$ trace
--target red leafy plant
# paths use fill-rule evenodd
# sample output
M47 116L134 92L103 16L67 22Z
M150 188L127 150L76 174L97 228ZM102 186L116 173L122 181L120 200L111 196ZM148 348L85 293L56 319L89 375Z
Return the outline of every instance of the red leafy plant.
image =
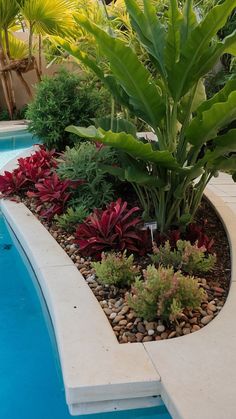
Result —
M6 171L4 173L4 175L0 175L0 192L1 192L3 196L10 196L19 193L26 186L27 180L17 169L12 172Z
M115 202L108 204L105 210L95 209L93 213L85 220L85 222L79 225L76 231L76 238L75 243L79 245L80 252L86 256L93 256L100 259L102 252L110 250L122 251L126 250L140 254L145 253L145 247L143 243L143 232L137 228L142 222L141 216L134 216L139 211L139 207L135 207L130 209L127 208L128 205L126 201L122 202L121 197Z
M57 164L55 157L55 151L48 151L42 146L40 146L40 149L30 156L25 158L18 158L18 166L12 173L7 171L4 172L4 175L0 175L0 192L5 196L9 196L20 193L25 192L30 188L32 189L34 188L34 184L47 177L51 174L53 169L56 168Z
M22 173L28 181L33 184L38 182L42 179L48 177L57 166L57 162L55 158L55 154L56 154L54 150L50 151L46 150L41 145L40 149L30 156L25 158L18 159L18 164L19 166L17 170Z
M71 196L70 188L78 185L78 181L76 184L70 180L60 180L56 173L54 173L46 179L43 179L40 183L36 183L35 186L36 192L30 191L27 192L27 196L31 198L36 198L37 206L37 211L41 217L51 220L56 214L59 215L63 213L65 206L67 202Z
M205 220L203 225L199 225L195 223L192 223L188 225L186 236L186 240L188 240L193 244L197 242L198 248L205 247L208 253L212 253L212 248L214 244L214 239L210 238L209 237L205 232L205 227L207 223L207 220Z
M192 245L196 245L200 248L204 247L208 253L212 253L212 248L214 244L214 240L208 236L205 232L205 227L208 221L205 221L203 225L194 223L189 224L185 232L177 229L171 230L166 234L161 233L157 232L154 236L154 241L157 247L162 246L168 241L170 244L172 250L176 248L178 240L184 240L189 241Z

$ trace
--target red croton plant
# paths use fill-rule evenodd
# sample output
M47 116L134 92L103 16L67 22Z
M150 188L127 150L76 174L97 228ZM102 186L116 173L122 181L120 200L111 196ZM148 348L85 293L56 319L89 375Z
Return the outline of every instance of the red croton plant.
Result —
M0 191L3 196L9 196L21 193L25 193L29 189L34 189L34 185L42 179L47 178L57 166L57 162L55 158L56 154L54 150L50 151L46 150L43 146L39 146L41 147L35 153L28 157L18 159L18 167L11 172L5 171L4 175L0 175Z
M51 220L55 215L59 215L63 213L65 206L71 195L70 187L71 188L77 187L82 181L75 182L68 180L60 180L56 173L54 173L46 179L43 179L40 183L36 183L35 186L36 192L30 191L27 192L27 196L31 198L36 198L37 206L37 211L41 217Z
M5 171L4 175L0 175L0 191L3 196L26 195L30 197L36 198L37 208L41 216L50 220L57 214L61 214L63 211L67 202L71 195L70 188L77 186L79 182L73 182L69 180L61 181L54 171L57 166L56 155L55 150L49 151L42 146L41 146L35 153L28 157L18 159L18 167L12 172Z
M115 202L113 202L108 205L105 210L95 209L93 213L85 220L85 222L79 225L76 231L76 242L79 246L80 252L87 256L93 255L98 259L103 251L113 250L120 251L128 250L128 251L140 254L145 253L145 247L143 242L144 236L143 232L138 227L142 222L141 217L136 215L140 208L134 207L130 209L127 208L127 202L122 202L121 197Z

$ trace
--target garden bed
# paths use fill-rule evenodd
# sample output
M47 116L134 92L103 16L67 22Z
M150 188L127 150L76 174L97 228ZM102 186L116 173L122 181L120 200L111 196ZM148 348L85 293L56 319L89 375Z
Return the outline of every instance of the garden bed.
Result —
M205 233L215 241L212 250L217 256L217 261L214 267L213 271L207 273L199 279L199 286L206 292L207 298L198 309L194 310L185 309L183 314L177 322L172 323L168 322L163 324L161 321L146 321L136 315L127 303L127 299L129 292L129 288L122 288L111 285L102 285L97 279L93 268L91 265L91 257L85 257L81 256L79 249L74 243L75 239L74 235L62 230L54 223L43 222L44 225L70 257L80 272L83 276L99 302L110 323L119 343L136 342L146 342L173 338L189 334L197 331L201 329L217 316L224 304L229 290L231 274L230 252L228 240L223 226L219 218L212 207L204 198L196 216L196 223L200 225L205 224ZM147 264L151 262L147 257L134 260L136 265L141 265L144 269ZM35 213L35 206L32 200L27 199L23 202Z

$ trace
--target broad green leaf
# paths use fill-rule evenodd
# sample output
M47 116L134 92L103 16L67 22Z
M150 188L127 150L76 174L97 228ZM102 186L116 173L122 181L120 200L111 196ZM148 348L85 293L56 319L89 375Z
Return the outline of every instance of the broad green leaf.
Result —
M129 14L132 26L136 32L142 44L147 51L155 60L157 67L164 78L166 75L166 71L164 65L164 55L165 37L166 33L164 27L159 21L156 14L156 10L149 0L144 0L144 11L140 8L135 0L125 0L127 10Z
M225 53L232 54L230 55L236 56L236 39L235 41L232 45L227 48L226 47Z
M222 155L223 153L236 152L236 129L232 129L225 134L217 137L217 138L213 140L213 143L216 147L214 151L214 153L219 153Z
M81 26L94 36L102 52L109 61L110 63L111 69L118 82L126 92L129 97L129 102L136 111L136 114L156 129L165 112L165 106L159 90L151 79L148 71L138 59L136 55L131 48L127 46L124 42L119 39L111 37L105 32L82 15L76 15L75 19Z
M122 181L126 181L131 183L135 183L141 186L150 187L163 187L165 186L164 181L150 174L149 175L146 169L146 171L139 167L135 167L135 165L134 164L130 164L127 168L118 167L114 166L103 165L99 165L99 167L104 173L108 173L119 178Z
M124 132L132 135L136 138L137 131L136 126L129 121L121 118L114 118L112 122L110 116L105 116L107 117L103 117L94 119L95 124L97 128L101 128L106 131L108 131L111 129L114 133L120 132ZM111 123L112 125L112 130L111 127Z
M77 127L72 125L65 128L65 131L70 132L77 135L81 137L93 139L98 141L103 139L104 136L101 131L94 126L89 126L88 128L82 127Z
M99 78L103 81L104 79L104 74L103 72L98 65L97 65L95 60L90 58L86 53L82 51L80 47L69 42L60 37L56 37L53 39L55 39L58 45L59 45L72 56L81 62L87 67L91 69L97 76Z
M192 5L192 0L186 0L183 9L183 19L180 30L181 32L181 47L183 47L189 36L191 32L197 25L197 19L194 11Z
M107 173L113 176L118 177L121 181L125 181L126 180L125 173L125 169L121 167L116 166L112 166L103 164L99 164L99 168L102 172L103 173Z
M202 54L194 67L186 83L186 88L191 87L193 83L198 80L210 71L224 53L229 52L231 48L233 48L236 42L236 31L228 36L221 42L214 44L206 50L204 54Z
M179 166L176 160L169 151L154 151L150 143L145 143L133 137L132 135L124 133L114 133L110 131L106 132L101 129L97 129L92 126L88 128L70 126L66 128L66 131L73 133L85 138L90 138L102 143L113 147L123 151L134 157L146 162L151 162L155 163L159 166L162 166L171 169L179 169Z
M183 20L183 17L181 13L178 8L178 4L177 0L170 0L169 16L169 20L167 38L166 46L165 51L165 61L167 69L170 71L179 59L180 51L180 40L181 42L180 34L180 30L181 24Z
M225 171L234 170L236 169L236 156L232 156L230 157L220 157L214 161L212 165L212 169Z
M197 80L195 76L195 70L199 71L199 64L203 56L207 62L214 56L214 59L217 59L215 55L215 46L211 44L213 38L217 33L225 24L229 15L236 6L236 0L225 0L223 4L213 7L206 16L191 33L185 45L180 54L179 60L169 72L169 87L175 100L179 100Z
M231 92L236 91L236 79L232 79L227 82L224 87L211 98L209 100L205 101L196 109L197 117L201 118L203 112L210 109L213 105L218 103L221 102L226 102Z
M130 105L128 96L121 86L118 85L116 79L111 75L105 75L102 70L97 64L96 61L87 54L80 49L77 45L74 45L69 42L65 41L61 38L57 37L56 39L58 44L68 52L72 56L83 64L95 73L98 78L103 82L110 91L117 102L124 106L128 108L133 112L134 108Z
M182 123L184 122L186 115L188 112L192 113L196 111L196 110L206 99L206 92L204 84L202 80L199 80L195 93L191 91L183 97L180 103L178 116L178 120ZM194 94L194 96L192 100L191 107L190 105L190 101L193 94Z
M236 118L236 90L232 90L230 93L229 87L236 83L236 80L231 80L225 87L225 88L211 99L203 103L197 111L197 115L191 122L186 132L187 140L192 144L196 146L200 146L209 140L213 139L217 135L218 131L229 123Z

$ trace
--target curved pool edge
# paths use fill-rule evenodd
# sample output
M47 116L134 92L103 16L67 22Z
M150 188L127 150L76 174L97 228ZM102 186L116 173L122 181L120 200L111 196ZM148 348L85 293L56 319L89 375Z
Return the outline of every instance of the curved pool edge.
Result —
M236 416L235 392L236 384L236 333L233 320L236 312L236 213L222 199L210 185L204 193L216 210L222 220L227 232L231 249L232 263L232 282L228 298L221 312L210 324L194 334L171 340L133 344L118 344L107 319L84 279L70 259L48 232L24 205L2 200L1 207L27 254L37 274L52 317L60 355L67 400L72 414L89 413L148 406L155 402L152 395L161 395L164 402L174 419L230 419ZM58 261L53 260L55 245L60 254ZM50 264L45 266L45 257L52 258ZM46 236L47 250L43 251Z
M160 400L153 397L160 395L160 378L145 349L143 344L123 345L119 344L103 311L86 282L69 257L45 228L27 208L24 204L6 200L1 200L0 205L2 212L25 252L37 277L49 310L55 333L61 364L66 396L66 400L72 414L87 413L148 407L160 404Z

